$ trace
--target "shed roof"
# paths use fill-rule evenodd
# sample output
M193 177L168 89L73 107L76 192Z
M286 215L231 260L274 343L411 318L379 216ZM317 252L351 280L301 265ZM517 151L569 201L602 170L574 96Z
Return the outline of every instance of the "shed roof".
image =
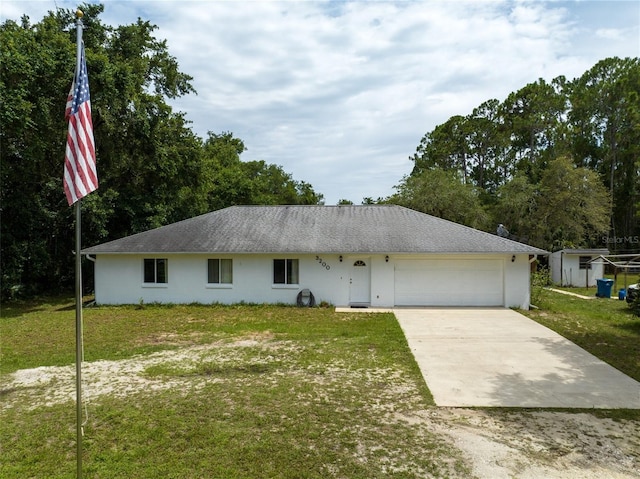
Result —
M510 253L548 254L547 251L396 205L341 205L337 206L233 206L155 229L84 249L83 254L166 253L369 253Z
M562 254L577 255L609 255L609 250L605 248L599 248L591 249L587 248L585 249L564 249L556 252Z

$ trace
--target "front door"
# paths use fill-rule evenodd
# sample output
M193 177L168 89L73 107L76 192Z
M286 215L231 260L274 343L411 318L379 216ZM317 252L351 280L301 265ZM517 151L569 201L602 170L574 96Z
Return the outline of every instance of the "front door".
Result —
M364 260L355 260L352 265L350 279L350 299L349 304L356 306L366 306L370 304L370 272L369 259Z

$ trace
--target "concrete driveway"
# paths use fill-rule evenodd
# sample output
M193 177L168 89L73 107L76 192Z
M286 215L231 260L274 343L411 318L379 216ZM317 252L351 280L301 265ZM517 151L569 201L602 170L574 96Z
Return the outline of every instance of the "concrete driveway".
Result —
M572 408L627 408L640 409L640 383L625 375L551 330L512 310L501 308L395 308L394 312L404 332L413 353L437 405L457 407L549 407Z

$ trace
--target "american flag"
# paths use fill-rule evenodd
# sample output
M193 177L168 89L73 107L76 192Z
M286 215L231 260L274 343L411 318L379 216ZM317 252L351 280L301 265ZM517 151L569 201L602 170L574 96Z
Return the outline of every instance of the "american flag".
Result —
M85 60L84 45L81 45L81 54L80 67L75 77L68 96L65 115L69 123L65 156L64 175L64 189L69 205L72 205L80 199L98 188L96 168L96 160L87 70Z

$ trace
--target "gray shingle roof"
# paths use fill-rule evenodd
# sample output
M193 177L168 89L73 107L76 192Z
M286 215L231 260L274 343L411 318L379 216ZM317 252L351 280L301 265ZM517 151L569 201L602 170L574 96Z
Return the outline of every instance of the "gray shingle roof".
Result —
M116 253L339 253L515 253L548 254L543 250L399 206L391 205L339 206L235 206L209 213L152 230L84 249L85 254Z

